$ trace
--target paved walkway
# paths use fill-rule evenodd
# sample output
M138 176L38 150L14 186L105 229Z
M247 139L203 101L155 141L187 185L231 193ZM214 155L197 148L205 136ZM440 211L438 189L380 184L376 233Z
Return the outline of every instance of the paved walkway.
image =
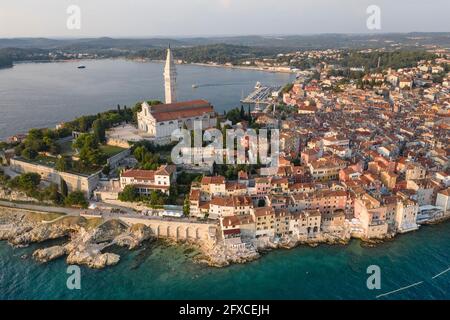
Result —
M177 218L153 216L147 216L139 214L129 208L111 205L107 205L108 209L100 205L100 203L95 203L98 205L97 209L78 209L59 207L47 206L41 205L16 203L7 201L0 201L0 207L6 207L40 212L45 213L61 213L72 216L79 216L84 214L101 217L108 219L115 219L123 217L126 218L131 218L149 220L171 221L188 223L207 224L214 224L218 221L200 221L195 218L189 218L185 217L181 218ZM109 208L122 209L123 213L111 213Z
M56 207L39 205L29 204L18 203L6 201L0 201L0 206L13 208L22 209L33 211L36 211L46 213L63 213L69 215L79 216L80 214L85 212L86 210L75 209L71 208Z

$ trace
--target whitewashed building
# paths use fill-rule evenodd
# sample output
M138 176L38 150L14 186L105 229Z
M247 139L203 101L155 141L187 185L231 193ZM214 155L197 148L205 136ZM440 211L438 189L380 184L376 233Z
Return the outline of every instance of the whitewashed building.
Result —
M170 142L171 134L176 130L185 127L191 131L194 127L194 121L200 121L203 130L212 127L216 124L216 115L213 107L207 100L195 100L168 104L150 105L146 102L142 103L142 110L137 114L138 124L138 129L148 135L152 137L158 142Z

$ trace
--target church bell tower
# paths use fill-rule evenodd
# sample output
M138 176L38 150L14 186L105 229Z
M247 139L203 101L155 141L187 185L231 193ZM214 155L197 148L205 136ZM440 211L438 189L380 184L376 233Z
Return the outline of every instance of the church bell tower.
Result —
M169 46L167 50L167 56L164 70L165 92L165 103L168 104L176 102L176 76L177 76L175 64L173 60L173 57L170 46Z

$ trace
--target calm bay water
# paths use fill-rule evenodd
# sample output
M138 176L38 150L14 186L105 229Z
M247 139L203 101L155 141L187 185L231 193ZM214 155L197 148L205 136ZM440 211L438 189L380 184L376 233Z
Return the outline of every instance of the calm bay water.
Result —
M116 108L117 104L132 106L139 101L155 99L164 100L163 67L162 63L142 63L118 59L116 60L95 60L79 62L39 63L30 63L18 64L9 69L0 69L0 140L16 133L23 133L34 127L52 127L62 121L67 121L84 114L95 114L101 111ZM178 100L206 99L212 103L218 112L239 106L242 94L247 95L254 87L257 81L267 85L283 85L293 79L293 75L258 71L185 65L181 65L176 67L178 72L177 87ZM81 62L87 69L76 69ZM199 88L193 89L192 84L198 84Z
M450 271L432 280L432 277L450 267L450 222L430 227L423 227L417 232L407 234L373 248L362 248L359 241L353 241L347 246L321 246L313 248L303 246L290 250L278 250L270 252L255 262L218 269L192 263L192 252L181 246L169 247L161 243L130 252L123 249L116 251L122 255L119 265L102 270L92 270L82 267L81 276L81 290L67 290L66 285L66 264L63 258L41 266L30 258L22 259L22 255L31 253L37 246L15 250L4 242L0 242L0 299L210 299L375 299L377 295L398 289L420 281L425 281L420 285L379 299L450 299ZM378 265L381 269L381 290L369 291L366 286L366 270L369 265Z
M377 295L422 281L421 285L387 296L381 299L450 299L450 271L434 279L431 278L450 267L450 222L440 225L422 228L417 232L407 234L373 248L362 248L359 241L353 241L347 246L320 246L316 248L302 247L290 250L275 250L255 262L218 269L192 263L193 253L181 246L171 247L158 243L130 252L118 248L122 261L116 266L102 270L92 270L82 267L81 290L67 290L66 262L62 258L42 266L30 258L31 253L43 244L15 250L5 242L0 242L0 299L248 299L375 299ZM20 64L11 69L0 70L0 139L19 132L25 132L32 127L48 127L83 114L92 114L115 107L118 103L130 106L143 99L163 99L162 63L140 63L121 60L83 61L87 68L82 70L77 69L78 63ZM267 84L282 85L292 79L292 75L183 65L178 67L178 95L180 100L204 98L212 102L219 112L239 105L239 99L250 92L257 81ZM369 265L380 265L382 289L373 291L366 288L366 270ZM192 90L192 84L200 84L198 89Z

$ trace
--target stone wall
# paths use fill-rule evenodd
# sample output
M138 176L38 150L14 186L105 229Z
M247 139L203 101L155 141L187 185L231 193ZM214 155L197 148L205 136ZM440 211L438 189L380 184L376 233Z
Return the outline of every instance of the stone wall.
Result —
M160 238L169 238L178 241L184 241L188 240L197 241L216 242L218 231L218 226L214 224L177 221L171 221L160 219L145 219L121 217L119 218L128 224L135 224L139 223L144 224L150 227L154 236Z
M116 168L118 166L119 162L130 155L131 151L131 149L127 149L111 157L107 160L107 164L112 168Z
M30 172L39 174L43 180L60 185L62 179L66 182L69 192L78 191L84 192L87 197L90 198L93 191L97 186L99 179L99 172L88 176L69 173L64 172L60 172L53 168L37 164L31 163L17 159L11 159L11 169L17 172L22 173L28 173Z

